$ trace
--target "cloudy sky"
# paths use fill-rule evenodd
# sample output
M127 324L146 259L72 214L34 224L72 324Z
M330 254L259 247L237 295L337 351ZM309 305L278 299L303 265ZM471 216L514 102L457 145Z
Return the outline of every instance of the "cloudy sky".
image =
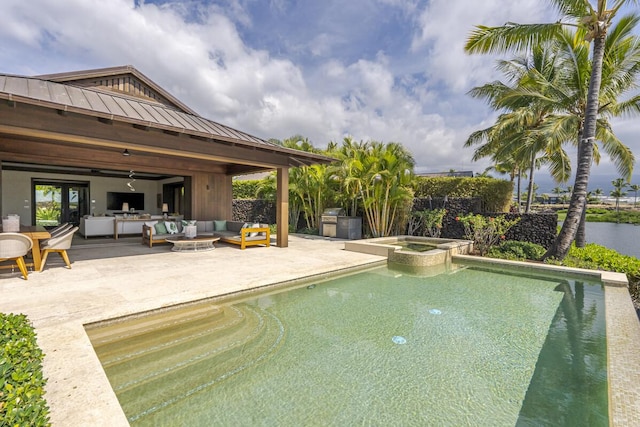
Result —
M467 0L124 0L3 0L3 24L0 29L0 73L34 75L131 64L201 115L266 139L283 139L298 133L308 137L316 147L324 148L329 141L340 141L348 134L357 140L399 141L415 155L418 173L457 170L482 171L489 163L471 161L472 151L462 146L471 132L492 125L496 113L465 94L473 87L501 77L494 69L495 58L465 55L462 44L475 24L500 25L506 22L545 22L556 18L541 0L488 0L471 2ZM640 157L640 119L615 120L614 131ZM599 166L592 168L593 183L607 182L616 177L615 170L605 157ZM635 171L633 183L640 183L640 173Z

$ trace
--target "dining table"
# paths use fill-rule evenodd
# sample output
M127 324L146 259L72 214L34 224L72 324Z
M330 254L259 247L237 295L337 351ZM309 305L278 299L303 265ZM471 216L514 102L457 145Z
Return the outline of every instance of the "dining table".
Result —
M27 266L32 266L35 271L40 271L41 265L41 256L40 241L51 237L50 233L44 226L38 225L33 226L29 225L20 225L19 233L24 234L31 238L33 242L32 251L32 255L33 263L26 262ZM0 225L0 233L2 229Z

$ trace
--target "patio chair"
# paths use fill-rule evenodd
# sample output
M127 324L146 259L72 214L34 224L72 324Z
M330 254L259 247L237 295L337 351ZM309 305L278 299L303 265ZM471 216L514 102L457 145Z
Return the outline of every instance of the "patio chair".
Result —
M64 223L50 230L49 231L51 237L49 238L40 240L41 245L45 243L51 238L53 238L59 236L72 227L72 223Z
M0 233L0 261L11 260L15 260L25 280L28 280L28 275L26 265L24 261L24 257L31 249L33 245L31 238L23 234L7 232L5 233Z
M50 230L49 231L50 234L52 238L58 236L72 227L72 223L64 223Z
M49 252L55 252L59 253L69 270L71 267L70 261L67 254L67 249L70 249L73 236L78 229L78 227L73 227L57 236L49 239L41 246L41 266L40 271L43 271Z

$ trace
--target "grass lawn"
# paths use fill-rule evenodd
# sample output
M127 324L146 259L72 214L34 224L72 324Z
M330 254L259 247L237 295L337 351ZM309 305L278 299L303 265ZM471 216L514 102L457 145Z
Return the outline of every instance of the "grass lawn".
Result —
M621 223L640 224L640 211L636 210L623 209L618 212L611 208L587 208L586 221L589 222L604 222ZM558 221L563 221L566 217L567 209L563 209L558 211Z

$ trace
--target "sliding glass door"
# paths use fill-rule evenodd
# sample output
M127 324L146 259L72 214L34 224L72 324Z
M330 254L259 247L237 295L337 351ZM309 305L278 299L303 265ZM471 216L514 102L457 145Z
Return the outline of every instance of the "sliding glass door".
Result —
M33 179L32 184L33 198L34 202L32 206L32 223L36 225L42 225L46 227L53 227L67 222L78 225L82 216L88 214L89 210L89 182L45 180Z

